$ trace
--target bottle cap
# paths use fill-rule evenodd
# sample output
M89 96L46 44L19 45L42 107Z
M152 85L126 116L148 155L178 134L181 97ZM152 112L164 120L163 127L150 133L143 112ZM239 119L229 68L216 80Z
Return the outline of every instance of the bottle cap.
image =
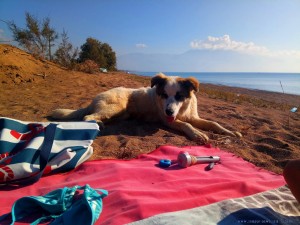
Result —
M159 162L159 166L163 168L167 168L167 167L171 166L171 162L172 164L171 160L165 159L161 159Z

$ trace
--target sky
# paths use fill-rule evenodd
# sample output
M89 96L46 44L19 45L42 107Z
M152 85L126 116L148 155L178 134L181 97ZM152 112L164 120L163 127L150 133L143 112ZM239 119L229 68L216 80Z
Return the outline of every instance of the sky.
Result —
M65 29L73 45L79 47L90 37L109 44L117 54L117 69L141 71L211 72L300 72L300 0L83 0L50 0L28 0L24 1L16 0L0 0L0 43L18 44L14 42L6 42L12 40L11 33L4 21L13 21L20 27L25 27L25 12L28 12L41 20L46 17L50 18L52 26L60 33ZM58 46L60 40L55 42Z

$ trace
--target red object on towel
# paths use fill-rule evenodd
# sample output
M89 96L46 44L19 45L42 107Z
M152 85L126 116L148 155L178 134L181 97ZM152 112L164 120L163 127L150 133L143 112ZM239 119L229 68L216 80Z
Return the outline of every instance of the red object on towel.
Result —
M265 170L259 168L230 153L214 148L200 146L180 148L169 146L163 146L148 154L141 155L136 159L124 161L120 160L101 160L85 162L74 171L63 174L53 175L41 178L40 181L30 186L10 190L4 187L0 187L0 215L10 212L13 203L19 198L30 195L43 195L55 189L67 186L82 185L88 184L94 188L100 188L108 190L109 194L103 201L103 210L96 224L124 224L146 218L157 214L193 208L213 203L227 199L241 197L272 189L277 188L285 184L283 177ZM221 163L215 165L213 169L209 171L204 170L207 164L199 164L186 168L182 168L176 165L166 168L160 168L158 165L160 159L166 159L175 160L179 152L184 150L193 155L202 156L216 155L221 157Z

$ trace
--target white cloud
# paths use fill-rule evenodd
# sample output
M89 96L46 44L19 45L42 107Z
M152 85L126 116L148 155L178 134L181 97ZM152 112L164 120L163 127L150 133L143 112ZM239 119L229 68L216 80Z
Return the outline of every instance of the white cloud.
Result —
M283 50L275 52L274 51L274 55L277 56L290 57L288 56L295 57L300 57L300 51L292 50Z
M277 57L283 56L287 56L300 57L300 51L293 50L273 51L264 46L259 46L252 42L243 42L232 40L229 35L224 35L221 37L216 37L208 36L207 39L203 40L197 40L191 41L190 46L195 49L217 50L235 51L238 52L249 54L268 56L279 56Z
M138 43L137 45L136 43L136 48L147 48L148 46L147 45L142 43Z

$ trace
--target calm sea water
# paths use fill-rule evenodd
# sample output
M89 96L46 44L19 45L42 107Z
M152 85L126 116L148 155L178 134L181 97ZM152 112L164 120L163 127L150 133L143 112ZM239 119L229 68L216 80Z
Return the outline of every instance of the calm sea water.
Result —
M187 77L192 76L198 79L202 83L208 83L222 85L252 89L255 89L283 93L281 92L292 94L300 95L300 73L220 73L222 72L214 73L207 73L185 72L164 72L164 74L169 75L174 75L183 77ZM137 71L131 73L147 76L154 76L157 72L135 72Z

